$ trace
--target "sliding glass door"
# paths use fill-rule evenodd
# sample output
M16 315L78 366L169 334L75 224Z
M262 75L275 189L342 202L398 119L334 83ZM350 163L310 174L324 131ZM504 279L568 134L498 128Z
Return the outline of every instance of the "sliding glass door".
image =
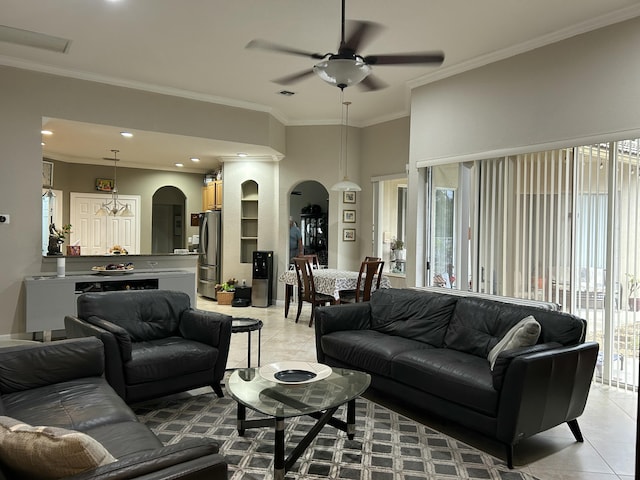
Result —
M473 213L471 224L471 289L477 292L554 302L566 311L587 319L588 325L587 338L601 343L601 353L595 377L601 382L634 388L638 386L638 354L640 342L640 243L638 239L640 204L638 139L489 159L475 162L469 207ZM446 240L466 233L462 226L452 233L445 227L456 223L454 214L447 213L448 195L454 200L457 195L434 182L430 189L434 202L432 218L431 249L435 269L443 269L441 263L456 255L447 245Z

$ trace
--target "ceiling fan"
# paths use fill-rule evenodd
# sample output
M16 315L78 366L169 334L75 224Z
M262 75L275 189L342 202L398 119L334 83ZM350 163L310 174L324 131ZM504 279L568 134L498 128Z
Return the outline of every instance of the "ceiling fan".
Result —
M440 52L423 52L392 54L372 55L363 56L357 52L380 31L382 26L374 22L362 21L349 21L349 35L345 37L345 0L342 0L341 29L341 36L338 53L318 53L308 52L280 45L264 40L257 39L250 41L246 48L254 48L307 57L317 60L322 60L311 69L285 76L272 81L282 85L289 85L315 74L328 83L337 87L342 90L351 85L359 85L362 89L370 91L378 90L387 87L385 83L371 74L373 65L398 65L425 64L440 65L444 59L444 54Z

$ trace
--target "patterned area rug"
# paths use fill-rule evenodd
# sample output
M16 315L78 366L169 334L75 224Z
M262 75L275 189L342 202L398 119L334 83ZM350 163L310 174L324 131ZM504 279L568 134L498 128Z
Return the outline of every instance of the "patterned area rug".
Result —
M508 469L505 462L427 427L366 399L358 399L356 410L356 435L353 441L348 440L345 433L327 425L287 474L286 479L418 480L472 479L513 480L536 480L530 474ZM166 445L191 437L211 437L219 442L221 452L229 462L229 478L233 480L273 479L273 428L267 427L247 430L244 437L239 436L236 429L236 403L228 397L218 398L212 393L195 396L146 402L133 407L141 421L149 426ZM316 421L309 417L286 419L286 456ZM258 414L247 409L247 418L257 418ZM341 409L336 413L344 418L346 413Z

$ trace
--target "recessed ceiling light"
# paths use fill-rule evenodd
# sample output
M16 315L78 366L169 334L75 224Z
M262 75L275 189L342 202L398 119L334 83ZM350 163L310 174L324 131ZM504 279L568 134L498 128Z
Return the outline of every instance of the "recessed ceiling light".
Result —
M178 167L184 167L184 164L180 163L176 163L175 166Z
M41 142L41 146L45 146L45 142Z
M199 162L200 160L200 159L196 157L192 157L189 159L193 162Z
M52 135L53 133L52 131L48 130L41 130L41 134L44 135Z
M246 153L240 152L236 154L238 155L236 156L241 157L246 157L249 155Z
M133 136L134 135L130 132L122 131L124 132L120 132L120 135L126 138L132 138Z

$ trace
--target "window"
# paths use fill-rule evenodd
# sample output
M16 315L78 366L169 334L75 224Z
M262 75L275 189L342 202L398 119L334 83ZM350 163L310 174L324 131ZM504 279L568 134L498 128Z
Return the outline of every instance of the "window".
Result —
M380 179L374 185L374 220L373 253L385 260L385 271L402 275L405 274L407 190L407 178L403 176Z

